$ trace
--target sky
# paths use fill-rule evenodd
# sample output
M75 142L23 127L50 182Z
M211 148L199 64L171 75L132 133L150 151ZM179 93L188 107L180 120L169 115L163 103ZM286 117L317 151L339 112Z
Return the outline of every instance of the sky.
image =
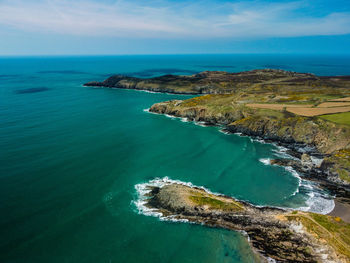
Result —
M315 0L277 1L257 0L249 1L201 0L197 1L179 0L52 0L0 0L0 55L18 55L101 55L114 54L119 55L142 54L252 53L307 54L350 54L350 0Z

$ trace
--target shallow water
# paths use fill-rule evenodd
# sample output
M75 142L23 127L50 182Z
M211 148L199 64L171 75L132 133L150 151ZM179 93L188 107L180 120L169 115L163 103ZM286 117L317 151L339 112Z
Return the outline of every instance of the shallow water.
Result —
M314 202L320 202L325 205L324 212L333 204L323 197L327 195L284 168L267 165L267 159L281 153L281 149L269 144L253 141L249 138L221 133L218 127L202 127L193 123L150 113L143 111L154 103L166 100L188 98L190 96L148 93L137 91L83 87L82 83L93 80L102 80L112 73L129 73L135 76L146 77L164 74L190 74L204 70L242 71L272 65L291 70L311 72L324 75L331 74L349 74L349 59L336 57L256 56L147 56L44 58L0 58L0 262L254 262L254 257L244 237L239 233L189 224L165 222L140 214L133 202L139 198L134 185L165 177L187 182L260 205L268 205L308 209L320 209Z

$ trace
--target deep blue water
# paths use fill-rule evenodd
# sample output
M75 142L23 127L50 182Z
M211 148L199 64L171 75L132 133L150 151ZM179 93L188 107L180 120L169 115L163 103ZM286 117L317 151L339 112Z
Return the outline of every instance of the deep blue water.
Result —
M196 55L176 56L163 56L66 57L0 58L0 262L255 262L254 257L244 237L239 233L187 224L166 222L140 214L133 202L138 198L135 185L157 178L167 177L201 186L257 204L289 207L322 208L325 212L332 203L324 198L325 193L282 168L266 165L261 161L282 153L276 146L253 141L248 138L220 133L218 127L203 127L158 115L150 114L144 111L154 103L166 100L190 98L182 95L156 94L130 90L98 89L81 86L87 81L102 80L115 73L127 74L140 77L150 77L165 74L191 74L206 70L223 70L233 72L268 67L326 75L350 75L350 57L342 57L247 55Z

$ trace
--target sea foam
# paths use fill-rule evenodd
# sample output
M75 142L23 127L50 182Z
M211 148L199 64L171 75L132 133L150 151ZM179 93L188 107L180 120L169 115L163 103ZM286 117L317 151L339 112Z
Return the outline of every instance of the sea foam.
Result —
M298 179L298 185L294 192L290 194L286 199L294 196L301 192L305 193L307 198L305 202L305 206L298 207L292 209L308 212L313 212L321 214L327 214L331 212L335 207L335 203L332 196L330 196L319 188L316 183L303 179L299 173L294 169L290 166L282 167L287 171L294 177ZM271 165L271 159L267 158L262 158L258 160L266 165Z
M269 158L260 158L259 161L265 165L271 165L271 159Z
M191 187L195 187L191 183L187 183L177 180L172 180L167 177L162 178L156 178L148 182L144 183L136 184L135 187L137 194L137 199L132 202L136 208L139 214L142 214L147 216L151 216L158 217L160 220L178 222L190 222L185 219L178 219L173 216L165 216L156 209L147 207L146 205L149 198L148 196L152 189L152 187L161 187L175 183L185 185ZM202 188L208 191L210 191L206 189Z

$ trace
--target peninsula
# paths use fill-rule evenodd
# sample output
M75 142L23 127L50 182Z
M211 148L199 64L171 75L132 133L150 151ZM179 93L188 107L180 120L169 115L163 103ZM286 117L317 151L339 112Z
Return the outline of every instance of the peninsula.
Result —
M148 198L145 206L162 215L166 219L186 221L202 224L214 227L220 227L243 232L249 236L249 241L254 250L261 255L263 259L273 259L278 262L350 262L350 226L339 218L325 215L266 207L254 207L248 203L239 201L229 197L210 193L203 189L175 183L159 186L148 186Z

